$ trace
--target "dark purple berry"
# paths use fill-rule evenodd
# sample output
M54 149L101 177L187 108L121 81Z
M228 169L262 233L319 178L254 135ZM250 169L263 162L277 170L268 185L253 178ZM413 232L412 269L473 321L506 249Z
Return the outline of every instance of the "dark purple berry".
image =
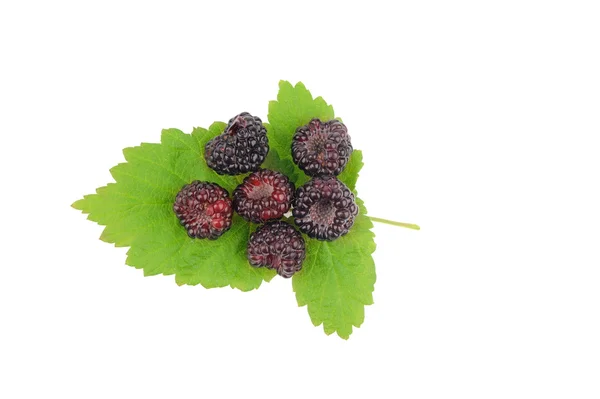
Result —
M227 231L231 227L233 210L231 201L228 192L217 184L207 182L195 181L183 187L176 197L173 210L191 238L201 238L216 239Z
M287 223L282 221L277 221L260 226L250 237L247 249L247 257L251 265L255 267L265 267L276 270L278 274L283 277L288 278L301 269L303 261L305 257L305 243L303 237L294 227Z
M235 175L258 170L260 166L263 162L269 150L268 141L265 128L262 123L260 118L253 116L246 112L244 112L230 119L226 128L222 134L210 140L205 147L205 158L209 167L216 171L218 174Z
M358 208L351 190L335 177L316 177L297 189L293 205L293 214L296 224L302 232L314 239L332 241L346 234L352 226L358 213Z
M292 154L294 162L309 176L336 176L340 174L348 162L353 150L346 126L341 122L337 120L322 122L318 119L312 119L307 125L297 128L292 143Z
M247 176L244 180L235 190L233 194L233 207L236 212L246 220L256 223L260 223L272 220L280 219L290 208L294 193L294 186L286 176L278 172L270 170L262 169Z

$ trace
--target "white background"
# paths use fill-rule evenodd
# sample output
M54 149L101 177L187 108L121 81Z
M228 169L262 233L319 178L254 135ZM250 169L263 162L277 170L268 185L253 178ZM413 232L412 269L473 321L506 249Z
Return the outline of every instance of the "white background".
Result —
M599 144L600 124L600 14L594 1L533 1L371 2L206 2L153 4L122 2L5 1L0 7L1 244L0 251L0 398L242 398L600 398ZM278 80L303 81L313 93L324 97L348 125L355 147L364 151L366 165L357 186L372 215L421 224L419 232L377 225L375 305L367 308L365 324L346 341L312 326L305 308L297 308L290 280L277 279L253 292L176 286L172 276L143 277L141 271L125 266L125 251L97 240L102 229L69 206L75 200L112 180L107 169L122 161L121 148L159 140L161 128L177 127L187 131L247 111L266 118L268 101L276 97Z

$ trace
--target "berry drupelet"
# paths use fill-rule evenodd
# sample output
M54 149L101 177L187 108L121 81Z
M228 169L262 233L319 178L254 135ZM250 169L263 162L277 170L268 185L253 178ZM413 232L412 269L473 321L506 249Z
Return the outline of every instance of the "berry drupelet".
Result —
M250 237L247 248L247 257L251 265L255 267L266 267L271 269L275 269L280 276L287 278L291 277L296 272L301 270L303 261L305 257L305 243L303 237L294 227L287 223L282 221L277 221L260 226Z
M212 240L216 239L230 229L232 222L232 204L228 192L217 184L207 182L195 181L183 187L176 197L173 210L191 238L207 238Z
M241 184L234 190L233 197L233 207L236 212L245 219L251 222L258 223L279 219L290 209L294 193L294 186L287 177L281 173L266 169L262 169L247 176Z
M297 189L293 205L293 214L296 224L302 232L314 239L332 241L346 234L352 226L358 213L358 208L351 190L335 177L316 177Z
M307 125L297 128L292 140L292 156L295 163L309 176L336 176L340 174L347 164L353 150L346 126L341 122L337 120L322 122L318 119L312 119Z
M222 175L236 175L258 170L260 166L263 162L269 150L268 141L265 128L262 123L260 118L253 116L246 112L244 112L230 119L227 126L222 134L210 140L205 147L205 158L209 167Z

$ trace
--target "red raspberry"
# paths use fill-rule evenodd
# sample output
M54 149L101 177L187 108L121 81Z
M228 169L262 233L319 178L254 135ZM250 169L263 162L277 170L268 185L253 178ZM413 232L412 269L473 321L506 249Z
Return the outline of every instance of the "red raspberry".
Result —
M305 258L305 243L302 236L294 227L287 223L282 221L277 221L260 226L250 237L247 249L247 257L251 265L255 267L265 267L276 270L278 274L285 278L289 278L296 272L301 270L303 261Z
M245 219L251 222L258 223L279 219L290 209L294 193L294 186L286 176L278 172L270 170L262 169L247 176L244 180L235 190L233 194L233 207L236 212Z
M231 227L233 210L231 201L228 192L217 184L208 182L195 181L183 187L176 197L173 208L175 213L191 238L207 238L212 240L216 239L227 231Z
M339 175L343 170L348 162L353 150L346 126L341 122L337 120L322 122L318 119L312 119L307 125L297 128L292 140L292 154L294 162L309 176L324 176Z

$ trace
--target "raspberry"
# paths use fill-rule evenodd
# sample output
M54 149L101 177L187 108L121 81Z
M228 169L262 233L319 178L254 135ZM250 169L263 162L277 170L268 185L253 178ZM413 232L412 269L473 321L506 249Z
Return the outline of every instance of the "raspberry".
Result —
M271 220L280 219L290 208L294 193L294 186L286 176L276 171L262 169L247 176L244 180L235 190L233 194L233 207L236 212L245 219L251 222L260 223Z
M232 216L233 212L228 192L217 184L207 182L195 181L183 187L176 197L173 209L175 213L191 238L207 238L212 240L216 239L230 229L232 221Z
M294 227L287 223L282 221L277 221L260 226L250 237L247 249L247 257L251 265L255 267L260 267L264 266L270 269L275 269L280 276L288 278L301 269L302 263L305 257L305 243L303 237Z
M346 126L341 122L337 120L322 122L318 119L312 119L307 125L297 128L292 143L292 154L294 162L309 176L322 176L339 175L345 167L353 150Z
M332 241L346 234L353 224L358 212L358 207L355 202L354 196L350 189L335 177L316 177L297 189L293 205L293 214L296 224L302 232L315 239Z
M269 150L268 141L266 134L266 130L262 123L260 118L253 116L246 112L244 112L230 119L226 128L222 134L210 140L205 147L205 158L209 167L216 171L219 174L236 175L258 170L265 158Z

